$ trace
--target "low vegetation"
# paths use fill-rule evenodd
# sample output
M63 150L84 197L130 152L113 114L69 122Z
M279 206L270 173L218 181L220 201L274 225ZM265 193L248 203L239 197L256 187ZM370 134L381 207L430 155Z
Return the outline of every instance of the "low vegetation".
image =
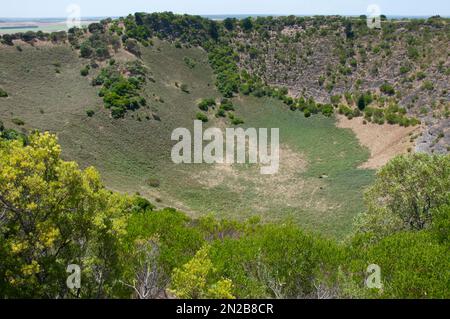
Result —
M146 76L147 72L144 66L138 61L119 66L118 64L110 65L102 70L97 77L93 79L92 84L95 86L102 85L102 88L99 93L99 96L102 97L106 108L111 109L111 116L116 119L123 117L128 110L136 110L140 107L146 105L146 100L139 94L142 84L146 82ZM127 76L122 75L125 71L129 75Z
M244 222L214 219L211 215L193 221L183 213L172 209L155 210L154 206L141 197L118 194L105 189L96 170L92 167L81 171L75 163L61 160L59 146L54 135L34 133L25 144L22 140L0 140L0 194L2 215L0 227L0 296L10 298L104 298L118 297L155 298L170 295L181 298L381 298L449 298L448 280L450 198L449 193L450 161L448 156L410 155L395 158L377 174L377 180L367 193L368 209L357 221L354 235L345 242L340 243L303 230L293 223L261 223L257 217ZM80 289L69 290L66 285L66 267L76 261L82 268L83 283ZM382 289L369 289L364 286L367 265L377 263L382 269Z

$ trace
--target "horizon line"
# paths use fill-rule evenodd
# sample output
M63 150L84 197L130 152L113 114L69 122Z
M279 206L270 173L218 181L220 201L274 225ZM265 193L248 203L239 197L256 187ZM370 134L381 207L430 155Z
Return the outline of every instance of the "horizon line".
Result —
M171 12L175 14L184 15L201 16L205 17L214 16L248 16L246 17L263 16L267 17L270 16L277 17L292 16L303 17L326 16L331 17L331 16L354 17L358 17L363 15L367 15L366 13L358 14L322 14L318 13L312 14L285 14L263 13L221 13L207 14L185 13L180 13L169 11L159 11L149 12L139 11L137 12L150 13L158 13ZM402 17L423 18L428 17L439 16L443 18L450 18L450 15L444 15L437 13L435 14L412 15L402 14L381 14L387 17ZM0 19L67 19L67 17L61 16L33 16L35 17L17 16L12 17L6 16L0 16ZM129 15L134 15L134 13L130 13L125 15L96 15L82 16L81 19L108 18L116 18L125 17Z

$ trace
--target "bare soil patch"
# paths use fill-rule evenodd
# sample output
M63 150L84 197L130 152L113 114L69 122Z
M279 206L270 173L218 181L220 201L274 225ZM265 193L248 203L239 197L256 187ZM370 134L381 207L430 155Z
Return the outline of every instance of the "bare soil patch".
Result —
M349 128L355 133L361 144L369 149L371 155L368 161L361 165L360 168L378 169L386 164L389 160L398 155L407 153L409 148L414 149L414 142L411 142L411 135L417 133L422 129L418 126L412 127L403 127L396 125L385 124L381 125L372 123L363 124L363 118L355 118L350 120L343 116L339 115L337 125L340 128Z

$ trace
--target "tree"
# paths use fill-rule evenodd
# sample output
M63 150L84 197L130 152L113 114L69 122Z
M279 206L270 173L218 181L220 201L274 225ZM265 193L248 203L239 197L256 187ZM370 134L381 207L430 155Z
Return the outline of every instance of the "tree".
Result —
M231 18L227 18L224 20L224 24L225 28L229 31L232 31L234 29L235 19Z
M208 111L209 107L217 105L214 98L204 98L206 99L202 99L198 104L199 109L203 111Z
M8 95L6 91L4 89L0 88L0 98L4 97L8 97Z
M322 106L321 111L323 115L329 117L333 114L334 110L333 106L330 104L326 104Z
M345 29L344 31L347 39L353 39L355 36L353 29L352 22L348 20L346 20L344 25Z
M103 33L104 31L104 25L101 23L91 23L88 27L89 32L92 33L99 33L97 32Z
M207 115L203 114L205 113L198 112L196 115L196 119L197 119L203 122L208 122L208 118Z
M212 39L217 40L219 37L219 32L217 24L217 22L213 21L210 22L209 33Z
M395 94L395 90L393 86L392 85L388 83L385 83L380 86L380 91L388 95L393 95Z
M373 99L372 94L369 92L368 92L361 94L358 98L357 105L359 110L362 111L371 103L372 103Z
M88 58L92 56L93 52L93 50L89 43L89 42L86 41L82 43L80 47L80 53L81 57L86 58Z
M61 149L54 135L34 133L30 136L28 145L24 146L22 140L0 141L0 295L11 297L54 298L65 298L73 296L98 298L107 296L120 269L115 256L117 243L124 231L127 210L131 209L131 200L126 196L112 193L104 189L97 171L91 167L81 172L75 163L60 160ZM70 291L66 285L66 267L71 264L78 264L82 270L83 285L76 291Z
M210 247L204 245L191 260L180 268L175 269L172 276L172 287L171 292L175 294L178 298L185 299L202 299L207 298L234 299L232 292L233 285L230 279L221 279L215 282L212 276L215 270L211 261L208 255Z
M360 216L357 225L358 232L372 234L379 238L401 230L422 230L432 225L434 217L434 211L443 205L450 203L449 193L450 185L450 156L430 155L418 153L396 157L378 172L375 183L366 193L367 212Z
M447 246L438 244L432 237L430 233L421 231L422 232L401 232L385 238L378 243L368 248L366 256L364 256L365 266L375 263L381 267L381 277L383 288L379 291L373 291L371 296L378 298L449 298L450 294L448 287L449 283L448 266L448 262L450 259L450 251Z
M248 18L243 19L240 24L242 29L247 32L252 30L253 28L253 21L251 17L246 17Z
M125 43L126 50L127 50L138 57L142 56L141 55L141 53L139 45L137 41L133 39L127 39Z

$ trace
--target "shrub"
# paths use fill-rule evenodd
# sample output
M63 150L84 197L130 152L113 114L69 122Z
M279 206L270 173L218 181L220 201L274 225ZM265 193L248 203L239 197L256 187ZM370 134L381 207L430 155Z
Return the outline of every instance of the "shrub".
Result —
M189 57L184 57L183 60L186 65L190 68L192 69L195 68L196 64L195 60Z
M338 109L339 114L341 114L347 116L348 116L353 113L352 109L346 106L341 104Z
M333 105L338 105L341 99L341 95L334 95L332 96L331 96L330 100Z
M388 95L393 95L395 94L395 90L393 86L392 85L388 83L384 83L384 84L380 86L380 91Z
M182 92L183 91L184 93L188 93L189 94L190 92L187 84L181 84L180 88Z
M246 31L251 31L253 27L253 21L251 17L248 17L240 21L240 25L243 30Z
M215 99L211 98L204 98L206 99L202 99L198 104L198 107L203 111L208 111L209 107L217 105L216 104Z
M238 125L246 123L244 121L244 120L241 119L237 117L233 117L231 120L231 123L234 125Z
M95 115L95 111L90 109L85 111L87 112L86 113L88 117L93 117Z
M219 109L216 114L216 117L226 117L226 113L225 110L221 109Z
M321 111L323 115L329 117L333 114L334 110L333 106L330 104L326 104L322 106Z
M431 91L432 90L434 89L434 86L432 82L430 81L424 81L422 87L422 89Z
M0 88L0 98L4 97L8 97L8 95L6 91L4 89Z
M81 44L80 49L80 56L83 58L89 58L91 57L93 53L93 49L92 48L88 42L85 42Z
M6 34L5 33L2 37L2 43L3 43L7 45L12 46L14 45L13 40L15 39L12 35Z
M140 58L141 54L140 48L138 42L134 39L127 39L125 43L125 46L126 50L135 55Z
M358 108L362 111L371 103L372 103L373 99L372 95L370 92L366 92L366 93L361 94L358 98L357 104Z
M425 72L421 71L417 72L416 76L418 80L422 80L426 78L426 76L427 76Z
M407 55L410 59L414 60L418 58L419 56L419 52L417 48L415 47L409 46L411 47L408 47L407 51Z
M156 178L148 178L146 182L150 187L157 188L160 186L160 180Z
M14 118L10 121L16 125L21 126L25 125L25 123L22 119L16 118Z
M234 107L232 102L228 99L227 98L223 98L221 101L220 108L225 111L234 111Z
M448 191L450 187L450 158L446 156L432 155L417 153L397 157L392 160L378 172L375 183L366 194L366 201L368 210L358 228L362 232L367 232L377 236L391 233L396 230L421 230L430 226L434 219L433 210L450 202Z
M196 114L196 119L201 121L204 122L208 122L208 118L204 113L200 113L200 112Z
M81 77L82 76L87 76L89 74L89 70L88 66L85 67L80 70Z

